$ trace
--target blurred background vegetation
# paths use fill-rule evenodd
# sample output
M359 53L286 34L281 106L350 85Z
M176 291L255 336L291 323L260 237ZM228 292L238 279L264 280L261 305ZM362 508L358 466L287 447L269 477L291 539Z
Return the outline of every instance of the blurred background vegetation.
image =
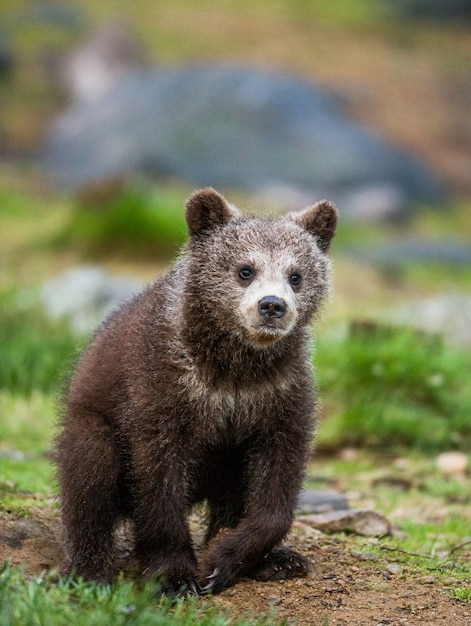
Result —
M421 159L444 186L446 200L439 206L411 207L409 216L393 223L342 219L332 250L335 268L334 293L318 330L315 362L324 403L318 448L330 452L349 445L377 450L412 448L429 452L454 448L470 450L471 383L469 343L413 329L414 316L390 326L395 312L414 301L456 292L471 296L471 265L434 252L434 242L449 242L452 251L469 251L471 244L471 116L471 43L470 2L342 0L262 0L242 1L136 0L131 4L116 0L37 1L3 0L0 10L0 392L3 409L0 446L14 446L10 436L18 410L18 397L27 403L39 393L48 398L56 393L85 337L73 333L67 321L50 319L43 309L40 296L43 283L68 268L83 264L98 264L110 272L148 280L168 264L187 237L182 208L191 188L185 181L144 181L139 179L66 193L58 190L38 167L37 158L53 119L71 103L57 71L61 61L95 31L118 17L133 34L149 65L161 68L196 62L228 61L290 73L321 85L339 98L350 116L401 149ZM254 200L238 190L227 190L229 198L242 207L254 205ZM418 240L430 241L428 255L410 254ZM50 407L41 418L50 426L54 418ZM410 245L402 255L400 244Z

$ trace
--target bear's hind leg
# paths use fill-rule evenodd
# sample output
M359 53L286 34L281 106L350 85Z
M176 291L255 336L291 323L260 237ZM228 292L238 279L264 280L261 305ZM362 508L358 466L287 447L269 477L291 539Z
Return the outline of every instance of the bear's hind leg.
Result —
M59 459L59 476L62 504L61 508L64 533L65 560L60 569L62 575L71 575L107 584L111 579L111 566L114 544L114 529L120 513L118 488L119 466L114 435L110 426L106 425L100 416L89 414L82 410L76 417L70 416L58 441Z
M285 547L277 547L263 557L249 573L248 576L260 582L284 580L299 577L305 577L309 573L310 567L309 559L292 549Z

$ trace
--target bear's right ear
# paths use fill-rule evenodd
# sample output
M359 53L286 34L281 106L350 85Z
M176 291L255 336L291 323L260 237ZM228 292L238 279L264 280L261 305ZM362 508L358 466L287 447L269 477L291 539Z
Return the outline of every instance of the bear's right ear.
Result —
M187 201L186 206L186 219L189 231L191 237L208 235L215 228L226 225L231 220L240 214L234 208L227 204L223 196L213 189L209 187L194 192Z

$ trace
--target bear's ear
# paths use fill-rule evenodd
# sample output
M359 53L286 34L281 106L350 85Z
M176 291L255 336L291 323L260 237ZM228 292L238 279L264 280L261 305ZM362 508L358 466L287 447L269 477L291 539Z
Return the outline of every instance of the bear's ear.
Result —
M296 222L317 239L318 246L323 253L327 252L335 232L338 216L338 211L333 203L323 200L308 208L300 212L290 214L290 218Z
M191 237L205 235L209 234L213 230L218 227L223 226L240 214L235 209L227 204L223 196L211 188L204 188L193 193L187 201L186 206L186 219L189 231Z

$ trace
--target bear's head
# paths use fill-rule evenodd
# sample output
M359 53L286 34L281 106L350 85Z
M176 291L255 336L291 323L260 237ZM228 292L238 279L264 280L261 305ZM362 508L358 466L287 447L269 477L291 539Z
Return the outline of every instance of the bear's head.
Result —
M319 308L328 289L329 277L329 262L326 256L337 223L337 211L333 204L323 201L297 213L291 213L278 219L244 216L213 189L207 188L194 193L186 203L186 217L190 235L187 257L187 295L188 315L202 316L220 336L236 335L241 340L257 347L265 347L281 340L295 330L306 326Z

